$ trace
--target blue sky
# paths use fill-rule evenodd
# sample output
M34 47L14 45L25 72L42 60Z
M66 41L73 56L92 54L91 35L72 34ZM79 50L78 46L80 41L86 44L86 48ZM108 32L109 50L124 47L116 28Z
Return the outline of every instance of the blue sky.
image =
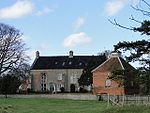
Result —
M23 34L23 39L29 48L28 53L32 60L35 58L35 51L39 50L41 56L66 55L67 55L70 50L74 50L74 55L94 55L105 50L113 50L113 45L117 44L120 40L121 41L127 40L125 41L138 40L146 37L139 34L141 33L135 33L132 31L125 30L115 26L110 23L107 19L116 19L120 23L127 26L139 26L138 24L131 21L129 19L132 15L137 18L142 20L146 18L135 11L131 8L131 5L135 6L141 1L137 0L0 0L0 22L11 25L20 30Z

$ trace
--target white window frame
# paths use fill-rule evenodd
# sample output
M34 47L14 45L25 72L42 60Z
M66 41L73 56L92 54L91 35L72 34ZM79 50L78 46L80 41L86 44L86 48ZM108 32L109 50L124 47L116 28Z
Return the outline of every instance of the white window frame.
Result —
M106 87L110 87L111 86L111 82L112 81L109 80L105 81L105 85Z
M62 73L57 73L57 80L62 80Z
M46 91L46 74L45 73L41 73L40 79L40 83L41 91Z
M62 90L60 90L62 86L61 84L57 84L57 91L60 92Z
M75 84L77 83L77 74L72 74L72 76L70 76L70 83Z

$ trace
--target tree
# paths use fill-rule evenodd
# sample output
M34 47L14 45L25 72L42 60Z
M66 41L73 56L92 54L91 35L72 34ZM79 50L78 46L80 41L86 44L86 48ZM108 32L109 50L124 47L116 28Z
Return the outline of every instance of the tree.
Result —
M130 52L130 55L125 59L129 62L139 61L142 65L139 69L138 67L138 73L136 74L137 78L137 82L143 86L144 86L145 91L144 91L146 94L150 94L150 83L149 85L150 77L150 58L146 57L148 58L144 57L149 54L150 56L150 43L149 39L145 39L145 40L132 41L130 42L128 41L120 42L116 45L115 46L114 44L115 50L120 50L124 52ZM150 35L150 20L143 20L143 22L141 22L133 17L134 16L131 16L131 20L140 24L140 27L127 27L120 24L116 22L116 20L113 21L109 20L111 23L115 25L125 29L132 30L135 32L140 32L143 36L144 34L148 36ZM145 0L140 0L145 4L142 4L146 6L144 10L143 8L138 6L134 7L132 5L132 8L141 13L149 18L150 16L150 4Z
M13 70L8 71L8 74L14 76L18 77L21 81L25 79L25 78L30 76L30 65L29 64L25 62L20 62L22 63L18 64L18 66L14 68L11 69Z
M19 62L23 62L27 60L28 58L29 57L25 55L26 48L25 47L25 42L24 44L21 38L22 34L19 30L18 30L13 27L12 27L8 25L6 25L2 23L0 23L0 75L1 77L3 73L8 72L8 71L16 68L21 63Z
M83 72L79 79L78 80L79 85L82 86L88 86L93 84L93 76L91 72L91 71L102 63L106 60L106 58L105 54L102 54L97 57L99 58L92 58L89 60L87 65L83 71Z
M0 83L1 81L0 88L0 92L1 94L5 94L7 98L7 94L12 94L16 93L16 92L18 89L21 83L19 79L17 79L19 78L14 76L8 75L6 76L4 76L0 78Z

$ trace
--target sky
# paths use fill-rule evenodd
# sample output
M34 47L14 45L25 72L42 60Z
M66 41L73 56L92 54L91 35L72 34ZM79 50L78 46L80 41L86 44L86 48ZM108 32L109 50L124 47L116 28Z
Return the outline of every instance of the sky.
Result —
M95 55L106 50L112 50L114 49L113 45L117 44L120 41L133 41L145 38L145 36L141 36L140 33L122 29L110 23L108 20L109 18L111 20L116 19L118 23L127 26L140 26L139 24L130 20L131 15L136 18L140 20L145 20L143 19L147 18L140 14L131 7L140 4L140 0L0 0L0 22L14 27L20 30L23 34L22 38L26 44L29 49L27 53L31 58L31 63L35 57L35 52L39 51L41 56L51 56L64 55L68 55L70 50L74 51L74 55Z

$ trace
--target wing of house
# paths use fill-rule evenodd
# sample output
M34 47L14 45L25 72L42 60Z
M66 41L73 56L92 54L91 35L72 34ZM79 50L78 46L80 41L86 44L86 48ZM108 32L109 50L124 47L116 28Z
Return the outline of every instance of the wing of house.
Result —
M135 81L135 75L131 74L130 75L126 75L129 82L128 85L129 86L131 87L119 87L119 83L118 85L117 82L114 81L109 79L108 76L111 76L111 72L114 70L135 70L135 68L133 67L128 63L121 57L121 53L116 52L112 52L109 58L102 64L96 68L92 71L93 75L93 93L96 94L101 94L106 93L118 95L127 94L133 94L138 93L138 87Z
M81 75L83 70L91 58L98 58L98 56L75 56L73 55L73 51L69 51L69 56L47 56L49 57L39 55L39 52L36 52L36 58L31 68L32 82L32 89L35 91L45 91L56 92L60 92L62 87L63 87L65 91L70 92L70 91L73 92L78 91L79 88L78 79Z

